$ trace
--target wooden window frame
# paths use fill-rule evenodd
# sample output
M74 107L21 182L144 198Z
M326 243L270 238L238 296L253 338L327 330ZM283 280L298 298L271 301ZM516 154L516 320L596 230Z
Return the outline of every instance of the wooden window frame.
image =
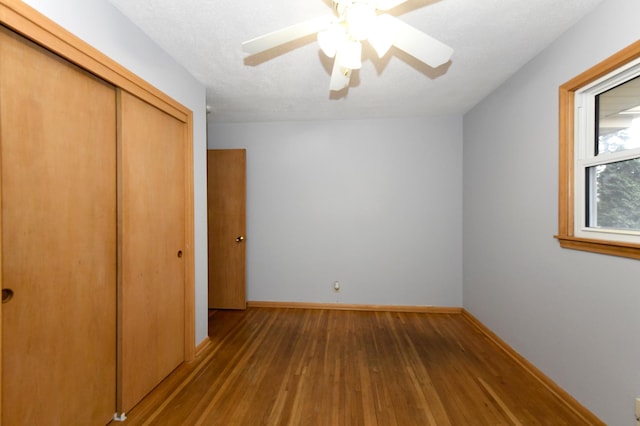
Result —
M562 248L586 251L629 258L640 259L640 244L614 241L603 239L590 239L575 236L575 224L574 151L575 147L574 132L574 109L575 93L582 88L602 77L620 68L630 62L640 58L640 39L632 44L560 86L559 93L559 217L557 238Z

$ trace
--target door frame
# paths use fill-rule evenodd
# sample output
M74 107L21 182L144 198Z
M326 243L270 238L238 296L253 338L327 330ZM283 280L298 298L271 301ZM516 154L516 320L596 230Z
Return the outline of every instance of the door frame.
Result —
M33 41L46 49L108 82L136 96L177 119L185 124L184 154L185 164L185 242L184 253L185 275L185 308L184 357L185 361L193 360L196 354L195 335L195 281L194 246L194 194L193 155L193 112L148 83L26 4L18 0L0 0L0 24ZM2 347L2 342L0 333L0 356ZM2 308L0 303L0 321L2 317ZM2 232L2 223L0 219L0 236ZM2 276L0 272L0 287L2 284ZM0 255L0 269L2 266L2 259ZM0 378L2 373L0 362Z

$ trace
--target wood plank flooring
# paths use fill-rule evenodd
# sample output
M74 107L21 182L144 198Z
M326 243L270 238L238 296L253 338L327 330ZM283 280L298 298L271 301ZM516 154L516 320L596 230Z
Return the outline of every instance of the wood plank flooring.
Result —
M585 421L565 405L460 315L413 313L261 308L251 308L246 311L217 311L209 320L211 343L194 362L182 365L128 414L127 425L400 425L586 425Z

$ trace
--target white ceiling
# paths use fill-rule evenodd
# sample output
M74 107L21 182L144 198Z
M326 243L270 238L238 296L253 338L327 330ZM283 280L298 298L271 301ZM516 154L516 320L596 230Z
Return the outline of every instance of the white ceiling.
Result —
M241 49L241 42L307 19L333 12L329 0L109 0L124 14L207 87L207 103L211 108L210 121L221 122L331 119L432 115L465 113L603 0L410 0L390 12L398 18L452 47L455 51L450 62L434 70L393 48L380 60L367 45L363 52L363 68L353 74L350 87L342 92L328 92L332 61L319 50L315 37L309 37L262 55L247 58Z

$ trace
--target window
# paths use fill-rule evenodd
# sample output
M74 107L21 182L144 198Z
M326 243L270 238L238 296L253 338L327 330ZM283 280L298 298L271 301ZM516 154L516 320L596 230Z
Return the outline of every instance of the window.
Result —
M640 61L636 60L623 69L617 70L589 85L576 91L574 102L575 126L575 168L576 206L575 235L587 238L603 238L629 242L639 242L640 232L640 76Z
M640 259L640 40L627 48L566 83L560 87L560 165L559 200L559 231L557 237L562 247L636 258Z

